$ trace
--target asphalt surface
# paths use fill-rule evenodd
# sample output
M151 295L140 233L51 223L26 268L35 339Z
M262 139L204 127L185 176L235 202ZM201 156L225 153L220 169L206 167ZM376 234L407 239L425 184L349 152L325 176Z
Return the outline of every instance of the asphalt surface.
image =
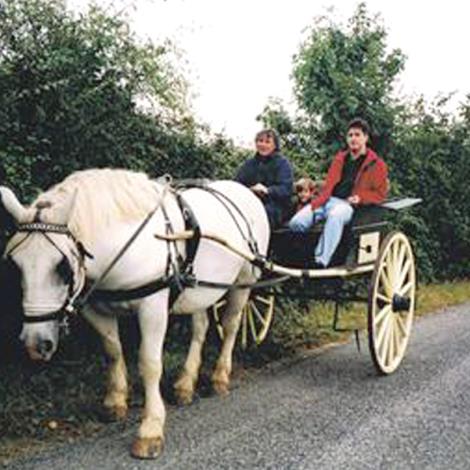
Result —
M30 460L11 463L9 468L38 469L240 469L470 469L470 302L427 317L416 322L405 360L395 374L384 378L376 375L363 337L363 351L358 355L354 342L318 353L287 364L277 364L245 379L224 399L216 397L203 399L187 408L171 408L168 415L165 452L156 461L139 461L129 457L129 448L136 429L135 421L124 427L111 424L104 435L59 448Z

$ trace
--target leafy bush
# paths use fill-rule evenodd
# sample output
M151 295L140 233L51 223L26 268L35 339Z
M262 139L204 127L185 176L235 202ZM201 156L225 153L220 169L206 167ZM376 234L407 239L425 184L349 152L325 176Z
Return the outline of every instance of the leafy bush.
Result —
M96 7L77 17L68 12L60 0L6 0L1 14L0 29L0 160L5 168L8 183L15 187L24 198L30 198L39 191L62 179L72 171L92 167L122 167L145 171L153 175L170 173L178 177L209 176L222 170L211 142L203 142L203 128L196 124L186 106L186 83L171 64L172 46L167 43L159 46L139 42L122 18L108 16Z

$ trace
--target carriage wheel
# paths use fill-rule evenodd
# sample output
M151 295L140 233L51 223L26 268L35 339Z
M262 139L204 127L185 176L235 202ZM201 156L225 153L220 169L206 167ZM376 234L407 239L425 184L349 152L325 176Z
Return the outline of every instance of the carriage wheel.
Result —
M415 306L416 282L415 263L411 245L408 239L402 232L390 232L381 244L380 252L376 261L369 290L368 309L368 327L369 347L374 364L381 374L389 374L395 371L404 357L411 331Z
M250 296L249 300L243 308L242 313L239 333L242 349L247 349L250 344L259 345L266 337L273 319L275 294L265 293L262 294L254 292ZM217 330L221 339L225 338L221 322L223 310L226 304L226 300L222 299L212 307L212 311L217 324Z

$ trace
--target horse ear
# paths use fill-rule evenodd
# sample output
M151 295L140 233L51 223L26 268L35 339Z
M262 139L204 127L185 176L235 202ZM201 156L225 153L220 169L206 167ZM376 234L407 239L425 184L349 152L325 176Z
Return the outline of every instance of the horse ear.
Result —
M8 214L13 218L16 223L24 223L27 219L28 212L26 208L20 203L13 191L8 188L4 186L0 186L0 203Z
M78 191L76 188L72 195L71 195L57 208L56 217L55 223L66 225L68 224L70 220L76 203Z

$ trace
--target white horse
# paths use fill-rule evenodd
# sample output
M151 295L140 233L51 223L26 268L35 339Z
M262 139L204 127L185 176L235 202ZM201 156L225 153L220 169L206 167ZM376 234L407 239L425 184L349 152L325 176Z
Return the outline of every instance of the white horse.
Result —
M169 270L169 250L178 251L184 259L187 247L182 240L172 244L154 236L169 233L182 233L185 228L184 220L174 192L143 174L124 170L94 169L74 173L58 184L40 195L30 207L24 207L10 190L4 187L0 189L4 206L17 222L19 230L9 241L5 253L22 272L24 322L21 337L32 359L49 360L59 345L59 324L57 312L83 289L84 279L96 280L131 236L144 218L158 206L145 227L100 284L99 288L111 290L135 288L164 277ZM116 302L95 301L84 306L82 313L102 337L110 365L104 405L108 412L118 418L125 418L127 411L128 386L126 367L119 337L116 313L123 309L136 311L141 332L139 368L145 387L145 407L141 423L131 451L134 456L142 458L155 458L163 448L165 411L159 387L162 370L162 351L168 318L170 288L166 286L159 291L138 299ZM233 181L218 181L209 184L210 191L199 187L180 192L196 218L202 233L215 234L244 252L253 248L250 240L254 241L261 255L266 255L270 232L265 211L260 201L250 190ZM201 352L208 326L206 309L220 299L228 290L196 286L184 288L171 309L176 313L191 313L193 317L193 334L187 359L175 387L178 398L185 403L191 402L201 362ZM194 260L193 271L196 279L229 284L254 282L259 276L259 270L214 241L201 238ZM216 391L221 394L227 393L232 365L232 353L240 321L241 311L249 296L249 289L229 289L227 308L223 318L224 340L212 379Z

